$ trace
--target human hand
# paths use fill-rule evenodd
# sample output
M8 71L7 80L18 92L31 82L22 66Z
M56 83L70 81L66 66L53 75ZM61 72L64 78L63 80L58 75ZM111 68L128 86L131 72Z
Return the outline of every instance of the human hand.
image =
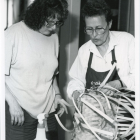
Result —
M75 101L77 101L77 100L81 93L79 91L75 90L72 95Z
M111 81L106 84L106 86L110 86L116 89L118 89L122 88L121 82L118 80L113 80L115 81Z
M11 117L11 124L14 125L19 125L17 126L21 125L22 126L24 122L24 113L22 109L18 103L15 99L13 100L12 98L11 102L7 103L9 104L9 110Z
M114 81L111 81L107 83L106 85L101 88L99 87L99 89L97 89L107 95L107 96L113 96L114 95L115 91L117 91L117 89L120 89L122 86L119 80L114 80ZM110 87L110 88L109 87ZM112 88L111 88L112 87ZM116 90L115 90L116 89Z
M80 92L76 90L75 90L72 95L75 102L78 108L81 106L81 101L79 100L78 99L81 93L82 92Z
M101 87L98 88L98 90L102 92L106 95L108 96L112 96L116 93L115 92L119 91L116 89L120 89L122 86L119 80L116 80L108 82L105 86Z
M102 92L106 95L109 96L113 96L114 95L114 91L111 90L107 88L106 87L105 85L104 87L96 89L101 92Z
M57 113L59 117L61 117L65 111L68 115L68 111L66 106L71 106L63 99L62 99L61 95L56 95L55 100L55 108L58 108L59 105L59 111Z

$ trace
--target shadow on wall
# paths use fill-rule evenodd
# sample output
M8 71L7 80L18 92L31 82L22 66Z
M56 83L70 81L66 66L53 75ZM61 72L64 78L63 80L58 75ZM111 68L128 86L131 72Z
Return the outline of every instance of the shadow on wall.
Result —
M58 76L59 82L60 91L62 95L62 96L65 100L71 104L73 103L68 99L66 91L67 89L67 85L69 81L69 77L68 74L70 67L72 64L74 60L76 55L77 55L78 50L76 45L79 45L79 39L76 38L79 38L79 24L78 20L76 16L69 13L69 15L63 26L60 31L60 46L59 63L59 78ZM74 109L75 108L69 108L68 106L68 115L64 114L61 118L62 123L67 127L65 128L72 129L73 127L72 120L72 116ZM59 140L65 140L68 138L65 138L65 133L59 125L58 129L59 135ZM71 50L76 50L73 52L71 52ZM70 62L69 59L71 59L72 60ZM70 57L71 55L71 58Z
M69 66L70 66L72 65L67 63L69 59L69 53L75 53L77 56L77 52L68 52L70 48L71 47L75 47L76 43L76 40L79 34L79 29L78 24L77 17L73 15L69 15L69 16L64 25L61 29L60 32L60 45L59 62L59 72L60 70L59 77L59 85L61 88L62 91L62 87L66 87L69 80L67 75L69 74L67 73L69 70ZM74 60L76 58L73 58L73 62ZM64 93L64 91L61 92Z

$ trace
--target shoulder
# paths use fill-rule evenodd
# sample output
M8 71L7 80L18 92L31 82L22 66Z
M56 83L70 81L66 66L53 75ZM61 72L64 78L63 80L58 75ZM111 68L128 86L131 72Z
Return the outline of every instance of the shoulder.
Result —
M13 38L18 37L19 38L24 30L23 30L22 26L22 22L18 22L18 23L12 25L8 28L6 29L4 33L7 40L7 36L9 38Z
M51 35L51 39L57 41L58 41L58 36L55 32L55 34Z
M16 33L14 32L19 32L19 30L23 29L21 28L22 24L22 20L21 22L16 23L12 25L5 30L5 32L11 32Z
M55 44L53 45L57 48L59 48L59 42L58 35L56 34L54 34L49 37L50 38L50 42L53 44Z
M90 50L91 45L93 45L92 41L90 40L84 44L79 48L78 55L79 60L81 63L82 64L84 65L82 66L87 66L88 58L89 58Z
M134 36L131 34L130 33L121 31L122 32L118 31L110 31L112 37L116 38L118 41L122 40L123 41L127 41L134 40Z
M79 49L79 53L81 54L85 53L84 54L87 52L89 52L90 47L92 43L90 39L89 41L82 45Z
M54 34L49 37L51 41L51 44L53 44L54 50L56 54L57 58L58 57L59 49L59 43L58 34Z

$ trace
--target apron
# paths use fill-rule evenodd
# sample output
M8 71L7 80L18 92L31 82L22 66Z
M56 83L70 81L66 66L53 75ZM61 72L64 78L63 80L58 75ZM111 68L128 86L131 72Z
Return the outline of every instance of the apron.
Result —
M102 121L102 117L98 115L98 114L88 107L82 103L81 102L80 108L78 109L80 109L83 116L90 125L90 126L110 132L115 133L115 131L114 126L110 123L106 121L104 122ZM98 72L91 68L91 65L93 57L93 53L91 51L90 53L88 64L88 66L86 74L86 89L95 88L99 86L101 86L100 85L106 77L109 72L109 70L104 72ZM91 140L97 140L97 138L83 125L83 122L80 122L78 125L74 119L74 123L75 131L73 134L73 140L86 140L84 139ZM112 110L109 109L104 97L99 95L95 93L87 93L94 96L95 95L97 99L101 102L104 107L104 109L106 113L106 115L110 116L110 118L115 119L115 111L118 107L118 104L116 104L112 102L110 102ZM120 80L116 67L115 68L107 82L107 83L111 81L118 80ZM83 96L83 98L87 100L90 103L99 109L99 105L96 100L95 100L89 96ZM113 140L114 138L110 136L108 136L104 134L98 134L102 140ZM112 66L116 61L115 52L114 48L111 52L112 54L112 62L111 60ZM128 115L125 112L124 117ZM129 140L131 136L126 138ZM102 125L99 124L103 124L103 128ZM86 93L86 90L85 91Z
M90 89L91 87L95 87L100 85L103 81L109 72L109 70L104 72L98 72L91 68L91 65L93 57L93 53L91 51L90 54L89 58L87 71L86 76L86 89ZM121 79L120 78L117 71L116 66L113 72L107 82L107 83L111 81L117 80ZM112 53L112 60L111 62L113 66L114 62L118 62L116 60L115 54L115 50L113 48Z
M92 127L94 127L99 129L103 129L109 132L114 132L114 128L112 125L112 124L104 122L105 123L105 127L101 128L102 118L102 117L98 115L98 114L88 107L82 103L81 106L81 112L84 117L90 125ZM102 72L98 72L92 69L91 66L92 61L93 57L93 53L91 51L90 54L88 64L88 66L86 74L86 89L90 89L92 87L96 87L100 85L103 81L109 72L109 71ZM84 127L83 126L81 122L78 127L75 124L75 128L74 139L72 140L86 140L84 139L91 140L97 140L97 138L89 131ZM110 110L106 104L104 97L100 96L101 95L96 95L96 98L102 102L107 115L109 115L113 120L114 116L114 112ZM113 72L107 82L115 80L119 80L120 78L116 69L116 67ZM86 96L82 98L84 98L90 103L92 104L99 109L99 105L96 100L88 96ZM112 53L112 62L111 60L112 65L116 62L115 53L113 48ZM104 135L100 135L100 137L104 140L111 140L114 138L105 136ZM112 105L115 111L116 105ZM88 94L90 94L89 92ZM86 90L85 91L86 93ZM94 94L93 95L94 97Z

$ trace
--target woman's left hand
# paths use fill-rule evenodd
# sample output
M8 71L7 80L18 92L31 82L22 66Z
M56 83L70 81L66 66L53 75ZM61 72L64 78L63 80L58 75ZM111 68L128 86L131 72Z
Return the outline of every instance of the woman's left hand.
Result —
M116 89L120 89L122 86L119 80L113 80L115 81L111 81L106 84L108 86L110 86Z
M70 106L69 105L64 99L62 99L61 95L56 95L55 98L55 108L57 109L59 105L59 111L57 113L60 118L63 114L65 111L68 115L68 111L66 106Z
M116 89L120 89L122 86L119 80L116 80L108 82L105 86L102 87L104 88L98 89L107 95L108 96L113 96L114 95L114 91L107 88L106 89L107 86L112 87Z

